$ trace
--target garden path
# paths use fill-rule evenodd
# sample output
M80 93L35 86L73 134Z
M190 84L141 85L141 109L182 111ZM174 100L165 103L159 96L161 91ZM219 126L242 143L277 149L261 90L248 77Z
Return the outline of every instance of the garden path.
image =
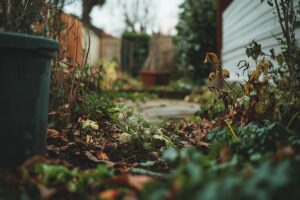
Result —
M135 112L140 114L143 115L146 120L151 121L157 121L165 119L178 119L191 116L195 114L199 109L199 104L186 102L181 100L167 99L155 99L151 100L147 100L146 102L130 102L125 105L130 106L132 106Z

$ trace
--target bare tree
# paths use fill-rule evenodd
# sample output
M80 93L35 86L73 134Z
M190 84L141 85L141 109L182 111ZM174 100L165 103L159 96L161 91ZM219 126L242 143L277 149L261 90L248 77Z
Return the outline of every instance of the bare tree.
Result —
M98 5L101 6L105 3L105 0L82 0L82 6L83 10L82 15L82 21L86 24L90 24L90 19L89 15L93 7Z
M121 7L126 27L126 30L132 32L144 32L148 29L150 29L154 20L154 8L153 1L151 0L118 0L119 4Z

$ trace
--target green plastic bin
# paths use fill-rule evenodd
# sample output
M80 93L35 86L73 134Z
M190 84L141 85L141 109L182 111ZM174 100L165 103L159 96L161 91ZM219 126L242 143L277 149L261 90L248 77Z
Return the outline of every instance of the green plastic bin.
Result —
M15 166L20 164L26 159L37 154L43 154L45 150L45 138L47 127L48 109L51 59L54 57L55 53L58 49L58 42L40 37L23 34L11 33L6 33L0 32L0 166Z

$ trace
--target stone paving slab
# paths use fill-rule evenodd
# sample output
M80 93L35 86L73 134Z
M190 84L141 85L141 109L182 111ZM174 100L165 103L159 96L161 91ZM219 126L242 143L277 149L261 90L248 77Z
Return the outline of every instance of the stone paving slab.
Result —
M199 104L186 102L184 101L179 100L163 99L156 99L152 100L149 100L145 102L128 103L127 106L131 106L133 107L135 112L140 114L143 115L146 120L153 121L158 121L164 119L177 119L187 117L194 115L198 110L199 112Z

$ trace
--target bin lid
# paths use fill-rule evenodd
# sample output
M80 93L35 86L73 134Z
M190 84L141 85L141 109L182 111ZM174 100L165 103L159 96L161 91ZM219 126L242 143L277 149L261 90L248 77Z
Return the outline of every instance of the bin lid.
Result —
M0 32L0 49L3 48L19 49L36 50L40 49L43 50L57 51L59 47L58 43L56 41L38 36L17 33L7 32Z

